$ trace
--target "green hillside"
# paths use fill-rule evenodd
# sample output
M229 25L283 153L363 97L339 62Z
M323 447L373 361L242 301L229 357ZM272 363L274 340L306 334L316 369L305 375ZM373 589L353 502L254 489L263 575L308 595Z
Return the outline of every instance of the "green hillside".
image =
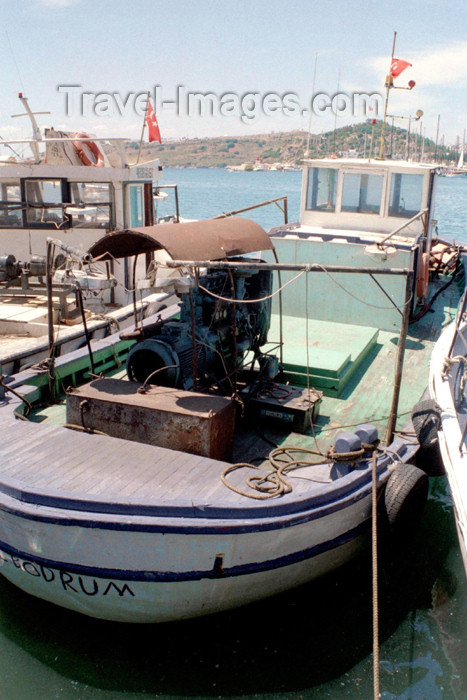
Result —
M259 163L267 165L277 164L293 166L299 165L305 154L308 139L306 131L292 131L248 136L184 139L159 143L143 143L141 154L141 161L159 158L165 167L228 167ZM309 141L309 153L311 157L342 156L349 155L363 157L369 157L372 140L372 132L374 127L372 155L378 155L382 122L378 121L374 126L370 120L359 124L341 127L324 133L311 135ZM409 146L409 157L418 161L423 148L423 161L433 161L436 151L437 161L446 163L456 160L456 149L451 147L435 147L435 143L430 139L422 139L417 129L418 124L414 123L408 144L407 129L386 125L385 146L385 155L405 159ZM130 162L134 162L138 156L139 142L132 142L127 146Z

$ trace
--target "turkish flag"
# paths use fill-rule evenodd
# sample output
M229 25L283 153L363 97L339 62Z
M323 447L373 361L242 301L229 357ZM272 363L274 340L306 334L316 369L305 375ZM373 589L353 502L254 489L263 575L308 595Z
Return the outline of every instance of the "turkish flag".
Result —
M390 70L390 76L393 78L397 77L407 68L412 66L412 64L402 59L393 59Z
M155 113L151 104L150 100L148 100L147 108L146 113L146 121L148 128L148 134L149 142L157 141L161 144L161 137L159 128Z

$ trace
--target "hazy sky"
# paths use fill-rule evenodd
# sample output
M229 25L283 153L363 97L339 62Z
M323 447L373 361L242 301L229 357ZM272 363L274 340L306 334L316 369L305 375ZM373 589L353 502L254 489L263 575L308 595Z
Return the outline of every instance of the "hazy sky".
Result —
M16 94L22 90L34 111L50 110L51 115L38 117L39 125L92 132L99 135L140 137L142 120L135 112L133 95L159 87L157 112L162 138L249 134L309 127L309 116L301 110L310 106L316 61L315 94L384 93L384 79L388 69L394 31L398 31L395 56L414 64L394 82L405 87L410 79L417 81L414 91L392 90L389 112L396 115L414 115L418 109L423 109L422 126L428 136L435 137L438 113L440 117L440 138L444 133L446 142L454 143L467 126L467 4L462 0L410 0L386 2L367 0L197 0L0 0L2 39L0 43L2 96L0 111L0 133L4 138L30 136L30 124L24 119L11 119L11 115L23 111ZM187 93L211 93L216 101L216 115L186 116ZM330 112L312 118L311 129L314 133L334 127L335 116ZM177 116L176 107L160 103L175 100L178 85L185 97ZM57 87L76 85L75 103L67 105L67 95ZM287 116L278 109L286 95L293 95L293 107ZM363 119L360 115L338 117L337 126ZM82 106L80 92L92 93ZM240 108L243 103L250 110L247 118ZM254 93L256 102L244 95Z

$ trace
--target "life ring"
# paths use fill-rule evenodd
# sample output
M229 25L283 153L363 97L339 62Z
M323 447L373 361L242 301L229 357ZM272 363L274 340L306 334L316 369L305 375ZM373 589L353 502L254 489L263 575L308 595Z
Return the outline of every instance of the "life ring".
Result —
M418 298L425 298L427 294L429 281L429 256L427 253L423 253L420 257L419 255L417 270L416 289L416 294Z
M104 158L102 153L95 142L89 140L88 134L79 133L74 136L80 139L88 139L86 140L79 140L73 141L73 145L81 161L85 166L104 167Z

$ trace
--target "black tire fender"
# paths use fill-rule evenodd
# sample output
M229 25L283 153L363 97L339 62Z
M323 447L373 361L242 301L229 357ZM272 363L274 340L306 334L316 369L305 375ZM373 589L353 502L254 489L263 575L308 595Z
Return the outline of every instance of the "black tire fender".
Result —
M385 509L388 523L392 530L401 530L414 524L420 517L427 499L429 483L427 474L419 468L409 464L398 463L393 470L386 485L384 497Z
M416 465L430 476L439 476L445 473L439 446L438 432L441 426L441 410L435 400L431 399L426 399L419 402L414 408L412 414L412 422L420 447L416 456Z

